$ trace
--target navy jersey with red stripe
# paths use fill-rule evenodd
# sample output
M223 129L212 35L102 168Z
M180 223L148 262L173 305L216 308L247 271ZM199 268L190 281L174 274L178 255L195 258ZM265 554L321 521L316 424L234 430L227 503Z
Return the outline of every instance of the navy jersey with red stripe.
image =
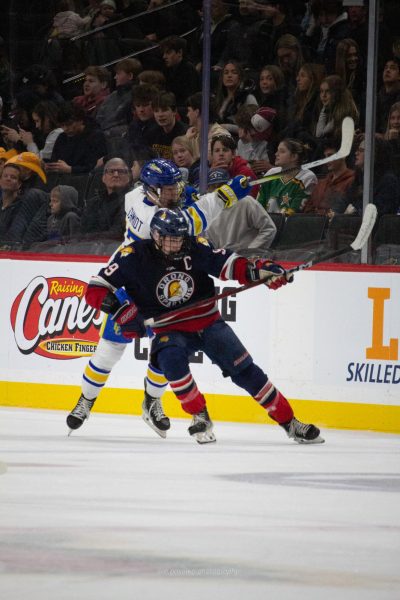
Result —
M214 250L209 245L199 242L194 238L190 238L189 249L180 261L169 261L155 248L153 240L145 240L129 245L116 254L112 262L100 271L97 277L92 279L91 284L95 285L102 280L117 288L124 287L136 304L144 318L159 317L170 311L207 298L213 298L215 291L214 283L210 275L224 280L233 278L233 265L238 256L230 251L222 249ZM156 322L153 328L155 332L166 331L170 329L186 331L199 331L220 317L217 305L213 299L204 306L185 312L183 316L173 320L173 326Z

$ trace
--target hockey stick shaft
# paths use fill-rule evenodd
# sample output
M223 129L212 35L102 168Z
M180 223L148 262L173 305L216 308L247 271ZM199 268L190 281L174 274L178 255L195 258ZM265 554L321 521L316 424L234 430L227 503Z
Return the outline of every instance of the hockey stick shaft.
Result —
M354 120L350 117L345 117L342 123L342 140L340 149L333 155L301 165L300 169L312 169L336 160L347 157L350 153L354 136ZM269 181L280 178L281 176L294 171L298 171L298 168L295 169L292 168L288 169L284 169L280 171L252 181L248 184L251 186L257 185Z
M366 208L359 231L354 241L340 249L327 252L323 252L317 253L313 259L302 263L288 270L287 274L293 274L299 271L311 268L315 265L347 253L347 252L359 250L365 245L371 233L377 217L376 205L369 204ZM269 278L266 278L245 284L237 288L225 291L210 298L198 301L184 307L173 310L157 317L145 320L145 325L152 327L156 323L165 323L176 317L181 316L186 312L212 303L237 294L266 283Z

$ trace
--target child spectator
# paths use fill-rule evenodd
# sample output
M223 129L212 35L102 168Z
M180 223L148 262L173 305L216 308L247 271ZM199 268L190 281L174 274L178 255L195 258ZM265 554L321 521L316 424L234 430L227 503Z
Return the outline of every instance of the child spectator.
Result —
M287 216L297 212L302 212L305 204L317 182L317 177L312 171L301 169L301 164L305 161L308 150L308 148L298 140L286 138L280 142L276 154L275 167L269 170L265 175L273 175L279 173L278 167L290 171L279 176L278 178L262 183L260 187L260 191L257 199L260 203L268 212L275 213L282 213Z
M47 220L47 240L59 240L72 237L80 232L80 218L77 213L78 199L78 192L73 186L59 185L52 189L50 195L50 215Z

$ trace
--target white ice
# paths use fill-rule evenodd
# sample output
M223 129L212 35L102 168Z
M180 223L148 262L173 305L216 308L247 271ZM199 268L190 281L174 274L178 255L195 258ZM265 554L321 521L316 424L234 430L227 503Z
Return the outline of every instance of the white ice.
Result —
M200 447L187 435L188 420L174 420L167 439L162 441L139 417L93 414L81 429L68 438L64 412L0 408L0 460L7 464L7 471L0 476L0 600L206 600L304 600L398 600L400 596L400 483L399 436L372 432L324 430L325 445L301 446L290 441L279 427L249 424L215 423L217 443Z

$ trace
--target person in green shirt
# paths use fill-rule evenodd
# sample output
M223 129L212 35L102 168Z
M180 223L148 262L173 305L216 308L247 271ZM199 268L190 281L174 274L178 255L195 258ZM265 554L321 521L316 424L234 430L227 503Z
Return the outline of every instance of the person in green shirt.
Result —
M280 168L285 171L290 168L290 171L283 174L279 177L261 184L260 190L257 199L260 203L268 212L275 213L282 213L288 216L297 212L302 212L305 204L317 182L317 177L312 171L301 168L301 164L305 161L308 148L301 141L289 138L285 138L279 144L275 156L275 167L267 171L265 175L272 175L279 172Z

